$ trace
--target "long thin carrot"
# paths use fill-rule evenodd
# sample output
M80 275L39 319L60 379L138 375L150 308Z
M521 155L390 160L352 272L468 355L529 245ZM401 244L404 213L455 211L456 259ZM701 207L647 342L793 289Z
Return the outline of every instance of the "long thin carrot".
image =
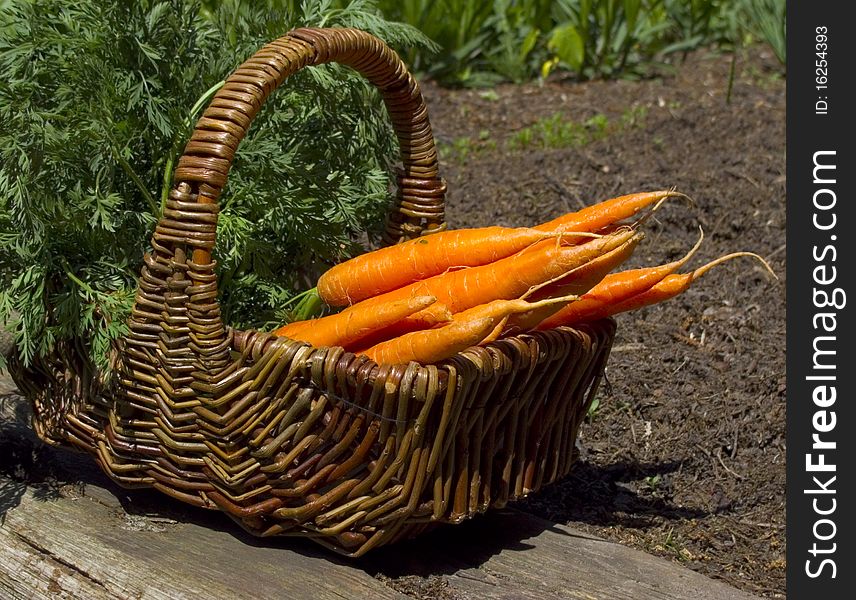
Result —
M399 364L414 361L424 364L434 363L447 358L467 348L476 345L488 335L495 326L498 320L489 316L478 319L454 322L439 328L412 332L378 344L360 352L379 364Z
M536 300L564 295L583 295L600 282L617 266L628 260L644 237L642 231L638 233L618 247L586 263L527 295L530 300ZM541 309L539 313L531 313L525 322L516 323L517 327L526 330L534 327L541 321L533 321L540 313L545 319L560 308L554 307ZM637 230L643 223L653 216L663 203L672 196L665 196L657 201L651 209L642 217L636 220L631 226ZM616 224L611 224L598 231L604 236L626 227Z
M597 257L531 294L526 300L535 301L566 296L571 296L575 300L587 293L607 276L610 272L629 258L644 236L640 231L618 247L609 252ZM506 331L529 331L554 314L564 309L562 304L548 303L536 309L510 316L506 325Z
M348 350L364 349L411 332L430 329L450 323L454 317L451 311L442 303L437 302L424 309L388 325L379 327L360 340L359 343L343 345ZM356 308L362 305L358 304L351 308ZM371 314L371 308L367 312Z
M625 312L667 300L687 290L694 281L719 264L737 257L746 256L758 259L772 275L777 277L767 263L759 255L749 252L737 252L720 257L702 266L691 272L682 274L670 273L655 283L634 294L615 294L605 301L601 299L595 303L587 304L585 295L577 302L569 304L568 307L540 324L537 329L546 329L562 325L571 325L585 321L590 321ZM581 305L576 309L570 309L576 304Z
M700 227L699 239L686 255L675 261L659 266L628 270L608 275L578 300L557 311L551 316L547 316L536 328L541 329L548 329L559 324L567 324L595 318L603 312L606 306L616 303L640 293L650 288L669 274L673 273L687 263L700 247L704 236Z
M452 268L484 265L512 255L535 243L561 234L528 228L495 227L491 227L446 231L428 235L361 255L333 267L318 278L317 289L322 299L331 306L345 306L444 272ZM566 234L580 236L588 232Z
M574 246L564 246L553 240L538 242L510 257L485 265L447 272L365 300L351 307L371 311L377 305L398 299L421 295L431 295L455 313L498 299L518 299L532 288L551 280L622 244L634 235L634 231L629 228ZM409 318L420 318L418 313Z
M477 306L453 315L452 322L439 328L408 333L390 340L383 341L367 349L357 352L357 354L365 354L377 362L390 364L405 363L414 360L424 364L441 360L469 347L494 341L501 333L506 319L511 315L538 309L546 305L567 303L575 297L552 298L536 302L529 302L520 299L506 300L497 300Z
M664 301L674 297L687 290L693 282L714 267L733 258L747 256L759 260L774 278L778 279L775 273L764 259L756 254L749 252L736 252L718 258L704 265L689 273L679 274L670 274L647 291L620 302L610 305L608 313L603 316L608 316L637 309Z
M672 190L629 194L597 203L575 212L568 213L550 221L536 226L534 229L547 232L594 232L622 220L631 218L641 210L666 198L673 197L680 197L688 199L686 195Z
M586 293L605 278L609 273L630 258L638 245L645 237L644 232L638 232L623 243L610 251L605 253L570 271L561 277L528 295L526 299L533 301L565 295L575 295L580 296Z
M379 328L391 325L413 314L429 308L437 301L433 296L425 295L400 299L379 305L372 311L367 311L347 309L341 312L307 322L297 322L286 325L275 331L274 335L290 337L295 340L307 342L314 346L349 346L364 338Z
M495 300L488 303L471 308L453 315L452 320L456 322L460 322L488 317L498 320L497 324L489 335L479 343L484 344L494 341L501 335L509 318L530 313L555 306L561 306L578 298L574 294L561 297L549 298L538 301L530 301L523 299L501 300Z

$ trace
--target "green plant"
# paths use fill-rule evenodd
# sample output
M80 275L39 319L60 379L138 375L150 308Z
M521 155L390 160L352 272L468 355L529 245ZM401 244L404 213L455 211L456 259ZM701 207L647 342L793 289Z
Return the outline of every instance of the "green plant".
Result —
M473 86L490 85L502 80L521 81L531 77L543 59L543 32L551 27L551 2L546 0L525 0L521 1L501 0L488 1L460 0L380 0L379 5L387 17L415 25L439 46L440 53L429 56L417 50L406 57L416 70L449 84Z
M466 81L472 73L472 66L479 56L487 39L484 24L493 11L491 2L467 0L380 0L378 5L387 18L415 26L436 44L441 54L427 54L414 48L405 55L405 59L415 71L460 81Z
M490 18L486 20L485 27L494 33L489 45L484 51L486 67L503 79L518 82L528 79L537 66L537 56L536 47L541 33L537 25L538 20L537 16L533 19L526 5L535 3L520 3L509 0L497 0L494 4L494 11Z
M619 129L626 129L641 126L646 118L648 113L648 107L639 105L641 106L633 106L625 109L620 118L620 124Z
M653 492L657 491L659 485L662 477L658 474L651 476L646 476L643 480L648 489Z
M365 0L339 6L323 0L304 2L300 10L285 2L261 6L235 1L201 5L181 0L94 0L90 2L9 0L0 11L0 119L0 321L15 333L19 354L26 361L49 350L57 340L76 338L102 366L111 340L123 333L143 255L161 208L165 188L194 118L190 107L205 105L204 95L258 47L298 25L350 25L369 30L397 46L427 43L412 27L389 23ZM217 249L223 310L227 321L236 326L264 326L285 320L289 299L309 284L322 266L355 252L358 232L379 229L389 200L387 162L395 154L393 137L376 92L353 71L331 65L299 72L261 110L237 156L221 204Z
M493 138L489 130L480 130L477 139L465 136L456 138L450 143L439 143L438 147L442 160L451 160L464 165L471 158L482 156L495 151L499 148L509 152L521 151L531 149L556 149L582 146L621 131L642 125L647 115L647 108L641 105L627 108L618 119L611 121L606 115L599 113L581 122L571 120L559 112L547 117L542 117L533 123L514 132L503 141Z
M497 149L497 144L496 140L492 139L488 130L480 130L478 138L474 139L466 136L457 137L450 143L438 143L438 148L441 159L453 161L463 165L472 157L478 157Z
M440 48L439 53L430 55L418 49L411 50L407 57L416 70L449 84L475 86L493 84L501 80L522 81L540 74L545 79L557 66L571 70L579 78L626 76L645 72L646 64L676 52L685 52L705 44L719 44L731 49L748 33L770 42L776 48L783 48L784 0L605 0L501 0L485 1L463 0L380 0L380 7L388 17L414 25L428 35Z
M501 80L520 81L540 75L545 78L557 67L569 69L579 78L631 76L648 71L645 65L676 52L685 52L708 43L733 48L748 34L768 41L782 58L784 46L784 0L554 0L492 0L380 0L379 5L387 17L414 25L438 44L439 53L430 55L419 49L412 49L406 59L421 73L455 85L491 85Z
M515 133L509 140L508 144L509 148L522 150L532 146L543 148L558 148L579 146L585 144L588 140L588 133L584 124L566 119L563 114L558 112L549 117L539 119L532 125L524 128Z
M534 143L535 137L535 128L531 126L525 127L514 133L509 139L506 146L511 150L524 150L530 147Z
M780 62L784 65L786 61L786 0L742 0L743 12L746 16L746 29L754 35L766 41L773 50Z
M524 150L532 147L548 149L579 147L603 138L613 133L629 128L638 126L644 119L647 113L646 107L633 107L624 112L618 122L610 122L608 116L598 113L582 123L567 119L562 113L556 113L549 117L539 119L532 125L522 128L509 137L506 144L508 150Z
M597 76L613 76L622 72L630 64L654 55L664 44L663 34L667 27L667 22L659 0L558 0L554 10L556 25L550 32L547 47L552 57L542 65L542 77L546 77L555 66L562 64L576 73L578 78L589 78ZM638 55L631 60L634 52Z
M589 422L593 421L597 414L599 410L600 406L600 398L596 396L589 405L586 411L586 418Z
M720 0L665 0L662 6L673 33L674 42L665 48L665 52L686 51L699 46L704 43L724 41L733 42L737 34L735 27L736 23L737 7L734 3L724 2Z

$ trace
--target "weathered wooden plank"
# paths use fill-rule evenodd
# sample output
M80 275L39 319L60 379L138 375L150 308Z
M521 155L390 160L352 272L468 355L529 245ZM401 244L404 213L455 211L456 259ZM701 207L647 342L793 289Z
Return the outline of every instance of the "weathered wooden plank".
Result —
M347 562L305 541L290 539L259 540L249 537L222 515L189 508L153 492L126 492L110 484L86 456L57 450L55 460L84 483L83 487L70 487L52 499L39 499L37 491L14 481L0 479L0 597L21 598L265 598L405 598L373 575L443 581L444 598L474 599L529 599L618 600L643 598L657 600L753 600L753 596L662 559L513 510L496 511L459 526L445 526L418 539L382 549L359 561ZM19 424L26 414L19 401L0 403L0 435L32 435Z
M387 548L371 559L384 574L393 577L409 574L445 573L451 591L461 600L533 600L546 598L582 600L678 600L758 600L754 596L663 559L514 510L492 512L467 524L430 533L420 540L405 543L399 549ZM413 561L414 555L419 557L419 565Z
M113 597L101 585L74 569L54 559L49 553L34 547L27 541L5 528L0 529L0 597L10 600L52 600L58 598L85 598L95 600L107 599Z
M7 511L0 533L3 539L16 542L0 547L0 585L22 597L34 597L54 584L56 576L40 577L57 569L66 577L58 582L75 598L117 597L168 600L179 598L298 598L308 596L319 599L365 598L388 599L404 597L365 573L314 549L253 546L227 532L194 524L129 516L88 496L44 501L36 499L32 490L26 490L17 506ZM34 580L16 575L20 564L26 564ZM70 566L71 573L65 573L59 566ZM45 564L36 565L40 557Z

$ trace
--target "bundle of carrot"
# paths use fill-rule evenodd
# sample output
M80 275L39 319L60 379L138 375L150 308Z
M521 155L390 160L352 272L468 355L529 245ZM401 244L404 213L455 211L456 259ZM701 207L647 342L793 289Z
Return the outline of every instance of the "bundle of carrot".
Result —
M592 321L666 300L688 289L692 282L717 264L738 256L752 256L768 266L759 256L746 252L729 254L686 274L677 274L700 246L702 238L682 259L654 267L612 272L628 259L644 236L640 226L667 198L687 196L674 191L656 191L616 197L531 228L490 227L439 232L362 255L329 269L318 281L317 292L327 305L345 309L325 317L289 323L273 333L318 346L340 346L385 365L414 361L425 364L441 361L471 346L489 343L507 335ZM627 221L646 209L646 214L627 225Z

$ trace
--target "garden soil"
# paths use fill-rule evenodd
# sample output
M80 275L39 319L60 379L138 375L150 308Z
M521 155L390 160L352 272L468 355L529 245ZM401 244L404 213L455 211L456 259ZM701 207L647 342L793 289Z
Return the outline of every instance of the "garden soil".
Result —
M691 207L676 201L660 210L631 262L633 266L660 264L680 257L697 241L699 225L704 229L705 241L690 266L697 266L726 253L747 250L763 255L780 279L774 280L756 261L742 257L712 270L683 295L664 304L618 316L617 335L597 402L579 436L580 458L569 477L518 503L517 508L669 559L753 593L774 599L785 595L785 83L781 67L770 53L757 47L738 55L729 98L730 55L708 52L694 53L652 79L581 83L561 80L485 90L447 90L427 84L425 91L436 138L443 149L442 172L448 184L448 221L452 227L535 224L590 203L627 193L675 187L695 200ZM582 144L569 133L553 135L552 148L538 147L538 133L551 121L598 124L596 140Z
M647 79L581 83L563 79L483 90L449 90L427 83L424 88L448 186L448 221L452 227L533 224L596 201L631 192L675 187L695 199L691 207L677 200L663 207L646 228L648 236L631 261L634 266L659 264L682 256L696 242L700 225L707 236L693 266L732 251L747 250L763 255L780 278L775 280L753 259L739 259L714 269L677 300L618 317L618 332L596 404L580 431L578 463L567 478L515 504L515 508L664 557L758 595L781 599L785 591L785 85L780 67L768 52L753 48L739 55L729 97L730 55L699 52ZM62 468L67 453L12 437L2 440L3 474L39 486L73 481L78 468ZM414 598L454 598L441 576L378 573L378 579ZM140 490L132 503L159 507L192 520L198 512ZM549 148L539 147L537 133L545 122L590 124L562 129Z

